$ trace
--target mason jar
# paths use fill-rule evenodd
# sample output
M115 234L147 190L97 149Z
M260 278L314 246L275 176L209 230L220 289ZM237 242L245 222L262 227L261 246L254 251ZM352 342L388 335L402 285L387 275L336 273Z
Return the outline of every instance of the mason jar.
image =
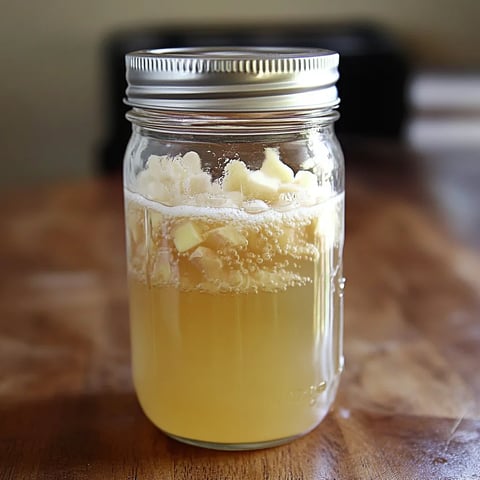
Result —
M342 342L342 252L344 237L344 159L334 131L337 105L338 54L326 50L270 48L183 48L132 52L126 56L128 118L132 124L132 134L124 159L124 182L133 377L138 400L147 417L166 434L185 443L218 449L242 450L268 447L290 441L314 429L325 416L333 402L343 365Z

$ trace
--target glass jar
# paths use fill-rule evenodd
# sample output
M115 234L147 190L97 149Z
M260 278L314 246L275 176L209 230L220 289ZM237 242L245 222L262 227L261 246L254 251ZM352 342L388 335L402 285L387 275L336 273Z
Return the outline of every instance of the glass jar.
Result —
M133 107L127 115L134 128L124 159L124 179L133 376L138 399L147 417L166 434L183 442L211 448L236 450L269 447L300 437L316 427L332 405L343 364L342 343L342 253L344 234L344 159L334 132L338 101L335 83L338 77L338 55L331 51L263 48L219 49L190 48L133 52L127 56L127 103Z

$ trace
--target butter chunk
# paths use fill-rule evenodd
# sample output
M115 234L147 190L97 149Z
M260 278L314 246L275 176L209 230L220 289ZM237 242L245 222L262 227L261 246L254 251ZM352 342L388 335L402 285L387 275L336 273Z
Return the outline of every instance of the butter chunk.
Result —
M216 255L214 251L207 247L199 246L192 253L188 259L202 272L205 277L210 278L217 277L221 274L223 265L221 259Z
M202 172L201 161L200 157L196 151L190 151L183 155L182 160L183 165L186 170L189 174L197 174Z
M226 191L243 191L244 186L246 182L249 172L244 162L237 160L232 160L226 165L225 170L225 176L223 182L223 189Z
M169 205L176 194L176 190L174 190L172 185L167 184L150 182L145 192L146 196L152 200L168 205Z
M225 226L216 228L208 232L208 240L212 241L216 246L220 247L224 245L228 245L238 247L242 247L247 246L248 242L247 238L234 227L230 225Z
M185 190L187 194L192 195L196 195L202 193L206 193L210 192L212 184L211 183L211 178L209 174L205 172L202 172L195 174L188 178L185 182Z
M165 173L164 177L165 181L170 181L177 184L179 186L182 182L184 180L189 176L190 172L184 166L182 161L182 157L177 156L172 160L166 164Z
M278 150L273 148L265 148L265 158L262 165L260 171L266 175L273 178L277 179L283 183L289 183L293 182L294 178L294 173L292 169L287 165L280 160Z
M294 184L299 185L306 189L316 189L318 186L318 181L316 175L310 172L301 170L296 173L294 180Z
M146 163L145 173L146 171L153 176L163 171L165 163L170 162L170 158L166 156L150 155Z
M312 221L313 233L315 238L322 240L322 248L330 248L334 243L337 238L339 238L342 226L337 209L337 205L329 203L327 203L317 217Z
M262 171L259 170L255 171L249 172L244 188L244 192L248 197L261 199L262 200L273 200L278 196L279 180L265 175Z
M194 223L190 221L186 221L175 228L173 232L173 241L177 251L181 253L191 249L203 242L203 238L201 232L198 228Z

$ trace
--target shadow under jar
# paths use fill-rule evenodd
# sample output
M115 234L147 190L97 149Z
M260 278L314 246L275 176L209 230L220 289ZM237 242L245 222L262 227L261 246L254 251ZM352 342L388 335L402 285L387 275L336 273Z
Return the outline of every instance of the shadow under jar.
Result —
M210 448L237 450L263 448L287 442L314 429L326 414L334 399L342 366L343 295L342 256L344 233L344 160L332 126L337 116L338 54L324 50L253 48L191 48L132 52L126 56L128 88L127 103L133 107L127 116L134 126L124 159L124 179L133 374L138 399L147 417L166 434L181 441Z

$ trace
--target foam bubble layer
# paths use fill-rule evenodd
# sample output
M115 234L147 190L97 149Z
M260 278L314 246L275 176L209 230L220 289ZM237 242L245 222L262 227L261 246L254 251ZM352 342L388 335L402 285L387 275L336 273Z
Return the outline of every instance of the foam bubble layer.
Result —
M305 285L312 282L316 266L322 256L329 255L336 244L341 241L343 234L343 195L336 196L319 204L280 210L268 206L253 214L240 208L222 207L202 207L183 205L169 206L158 203L126 190L127 243L130 273L148 284L171 286L185 290L245 293L260 291L279 291L289 287Z
M338 203L343 197L343 193L324 201L319 204L298 206L294 205L278 207L271 207L264 203L254 202L249 202L241 207L223 206L214 207L208 206L184 205L179 205L169 206L156 201L151 200L138 193L134 193L127 189L124 189L124 195L127 202L132 202L136 203L144 208L172 217L202 217L216 219L226 221L235 221L251 223L256 223L295 220L295 218L310 217L333 203Z

